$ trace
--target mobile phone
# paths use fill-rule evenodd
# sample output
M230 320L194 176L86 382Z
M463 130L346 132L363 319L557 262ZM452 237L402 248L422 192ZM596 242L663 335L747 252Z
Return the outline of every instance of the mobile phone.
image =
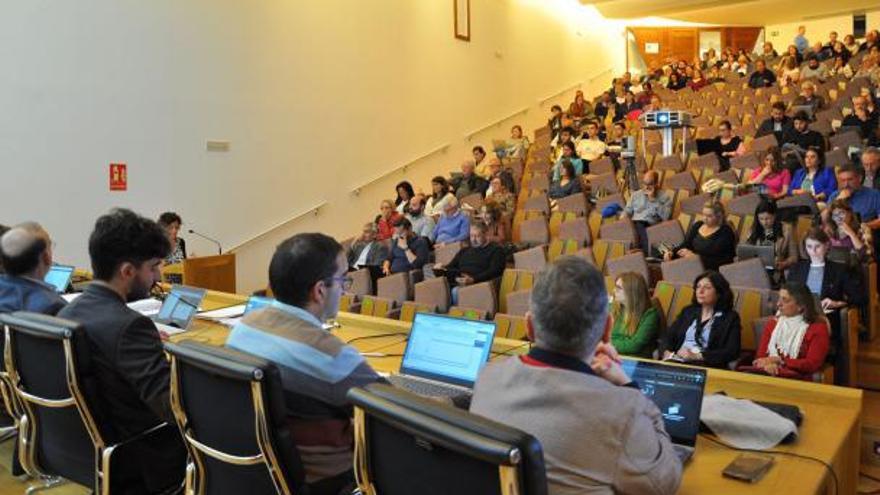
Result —
M722 472L723 476L753 483L757 482L767 473L774 463L774 458L768 455L752 454L741 454L724 468Z

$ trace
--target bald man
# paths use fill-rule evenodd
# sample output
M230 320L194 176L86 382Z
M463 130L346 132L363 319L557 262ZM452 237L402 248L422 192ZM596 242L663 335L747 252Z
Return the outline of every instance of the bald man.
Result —
M0 276L0 312L28 311L54 315L66 305L66 301L57 293L53 287L43 281L53 262L52 257L51 240L47 232L38 223L28 222L13 227L0 237L0 260L6 273Z
M623 211L622 215L632 220L637 233L639 245L646 256L651 256L651 251L646 232L647 228L669 219L672 211L672 202L671 197L659 188L659 175L655 170L649 170L642 176L642 188L634 192Z

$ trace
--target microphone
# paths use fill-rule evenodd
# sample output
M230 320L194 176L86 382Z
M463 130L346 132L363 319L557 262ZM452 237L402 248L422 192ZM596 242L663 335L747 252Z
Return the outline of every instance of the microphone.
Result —
M217 240L196 231L192 229L189 229L188 232L195 235L207 240L213 243L217 246L218 250L218 254L222 254L222 248L221 243Z

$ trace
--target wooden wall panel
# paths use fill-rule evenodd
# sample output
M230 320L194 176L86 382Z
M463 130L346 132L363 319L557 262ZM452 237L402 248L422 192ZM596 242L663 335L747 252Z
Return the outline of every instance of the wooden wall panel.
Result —
M736 50L743 49L750 53L754 47L762 28L758 27L730 27L728 28L721 28L721 37L722 47L731 47Z
M685 60L691 63L699 53L699 38L700 28L649 28L634 27L630 28L635 38L639 53L648 66L655 62L661 65L671 58L677 60ZM721 30L721 47L742 48L750 52L754 46L761 29L760 27L724 27L718 28L704 29L709 31ZM659 43L659 54L646 54L645 49L645 43Z

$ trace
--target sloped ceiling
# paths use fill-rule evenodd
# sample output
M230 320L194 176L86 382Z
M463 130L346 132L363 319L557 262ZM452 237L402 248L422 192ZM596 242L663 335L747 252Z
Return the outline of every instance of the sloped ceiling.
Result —
M684 21L723 25L761 26L773 24L808 21L821 18L858 13L880 9L880 0L838 0L830 1L808 0L601 0L595 1L581 0L582 4L595 6L605 18L632 19L655 16Z

